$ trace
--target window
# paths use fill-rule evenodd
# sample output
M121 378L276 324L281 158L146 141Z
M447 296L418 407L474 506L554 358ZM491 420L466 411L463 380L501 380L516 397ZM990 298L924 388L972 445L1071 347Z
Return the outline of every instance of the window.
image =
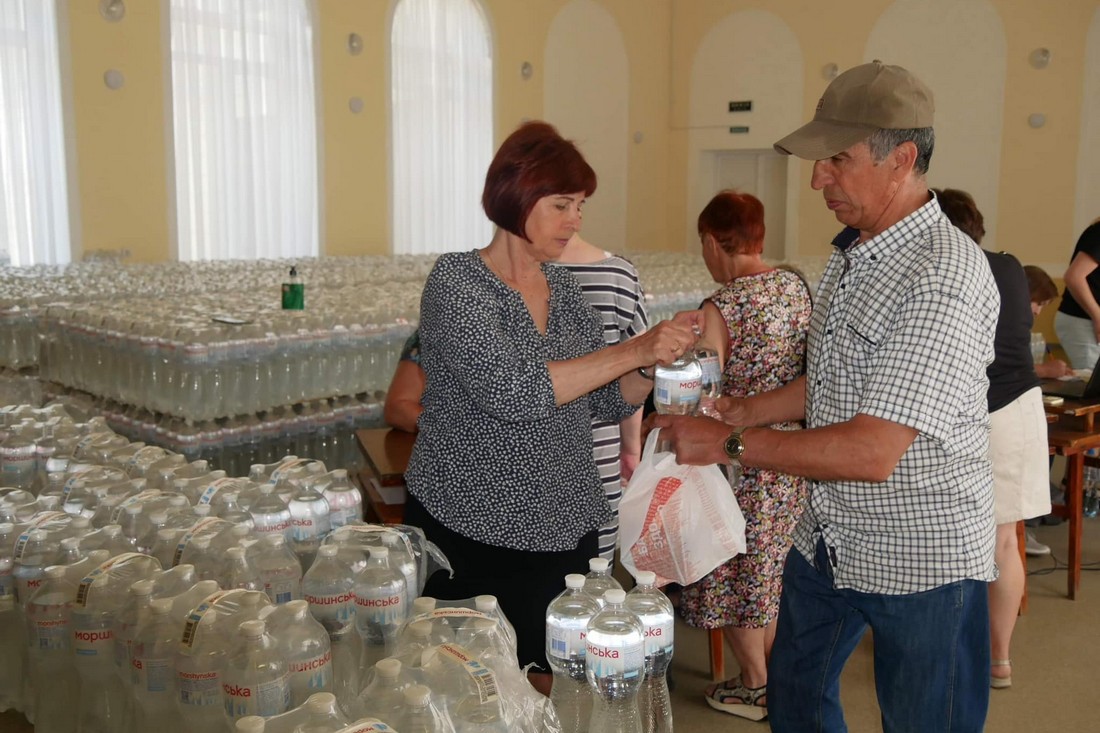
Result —
M173 107L177 249L180 260L276 258L318 255L319 247L317 150L312 16L309 0L265 0L259 3L236 0L171 0L171 60Z
M56 11L54 0L4 0L0 5L0 262L20 266L39 264L66 264L71 258L65 152L61 100Z
M494 229L479 205L484 179L493 151L492 54L487 20L476 0L399 0L394 15L391 36L392 221L395 253L410 254L467 250L488 244Z

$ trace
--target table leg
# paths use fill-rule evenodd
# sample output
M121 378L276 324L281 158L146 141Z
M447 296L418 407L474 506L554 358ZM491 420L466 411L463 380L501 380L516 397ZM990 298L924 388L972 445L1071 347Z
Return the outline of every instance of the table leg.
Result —
M1025 615L1027 611L1028 601L1027 576L1026 533L1026 528L1023 521L1016 522L1016 534L1017 544L1022 566L1024 570L1024 584L1018 614Z
M1067 458L1067 475L1065 503L1068 526L1068 564L1067 575L1068 597L1074 601L1080 582L1081 564L1081 535L1083 527L1083 481L1084 453L1077 453Z

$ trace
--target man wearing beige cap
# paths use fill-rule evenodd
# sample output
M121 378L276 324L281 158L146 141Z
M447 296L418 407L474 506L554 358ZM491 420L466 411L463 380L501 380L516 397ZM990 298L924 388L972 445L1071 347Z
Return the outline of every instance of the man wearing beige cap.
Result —
M814 119L774 145L780 152L815 161L811 183L846 229L839 235L818 291L808 340L807 375L776 391L718 403L724 421L659 415L651 420L684 463L705 464L729 460L812 478L810 498L785 566L782 597L766 692L771 729L777 733L846 730L838 692L841 669L869 626L873 631L876 687L886 733L981 732L988 705L990 654L986 583L994 578L992 476L987 454L986 366L991 362L999 296L983 254L946 219L924 180L934 146L932 92L906 69L875 62L848 70L829 85L818 104ZM807 430L784 432L760 426L804 418Z

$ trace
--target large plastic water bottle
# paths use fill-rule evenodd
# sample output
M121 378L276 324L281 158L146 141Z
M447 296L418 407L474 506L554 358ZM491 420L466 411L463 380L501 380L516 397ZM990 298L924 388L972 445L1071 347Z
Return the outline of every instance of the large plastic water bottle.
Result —
M172 599L162 598L153 601L150 606L150 616L138 629L131 646L132 691L135 704L135 731L173 729L176 719L175 658L181 636L183 624L172 615Z
M64 566L52 566L45 570L42 584L34 593L26 605L26 615L28 624L30 675L34 697L34 725L37 733L68 733L75 729L78 688L75 670L72 664L72 640L71 609L76 593L76 586L67 580Z
M22 659L25 649L19 632L21 628L19 618L16 613L15 586L13 571L13 548L15 540L15 531L12 522L0 523L0 711L22 708Z
M132 582L127 596L120 611L113 621L113 633L115 646L114 659L117 680L119 685L127 693L123 696L121 720L132 723L133 711L132 678L131 657L134 639L139 628L148 622L151 612L150 608L153 599L154 581L149 579Z
M638 699L643 733L671 733L673 729L671 704L667 682L667 672L673 653L674 609L669 599L655 585L656 575L651 571L639 571L636 576L637 586L626 594L625 606L642 620L644 628L645 677Z
M216 627L218 612L214 609L207 609L200 615L189 617L175 660L177 703L183 730L187 733L202 733L223 729L225 725L225 712L222 684L222 673L226 658L226 640Z
M328 631L333 659L334 692L340 703L346 708L355 698L359 690L358 675L362 644L354 621L355 608L351 568L339 558L337 545L323 545L319 550L315 561L302 578L302 596L308 603L313 617Z
M249 509L253 522L255 532L262 535L277 534L289 537L291 529L291 513L287 505L275 492L275 486L266 484L260 487L260 496L252 502Z
M381 534L382 545L389 549L389 562L391 567L400 571L406 580L406 600L408 604L407 608L411 608L411 603L419 593L418 570L415 559L401 532L394 531Z
M324 476L329 478L322 492L330 507L330 524L333 529L344 525L362 522L364 517L363 512L362 495L358 488L352 485L348 478L346 469L335 469Z
M294 600L269 615L266 620L287 662L290 675L291 706L296 707L305 703L310 696L322 692L331 692L333 688L333 663L331 645L328 634L324 627L311 616L309 604L304 600Z
M640 619L624 605L626 593L619 588L605 592L605 607L589 621L586 639L586 676L594 691L593 713L589 729L601 733L636 733L642 729L636 700L644 679L644 627Z
M232 721L251 714L268 717L285 712L290 708L290 689L288 668L271 637L267 634L265 621L256 619L240 623L238 645L230 655L225 669L223 686L226 714Z
M405 707L404 711L395 727L403 733L445 733L449 728L443 716L432 701L432 691L424 685L412 685L404 690Z
M264 583L259 571L248 557L245 548L239 546L226 549L225 558L218 579L220 587L227 590L235 589L256 590L264 590Z
M393 647L397 632L406 619L408 610L406 581L403 574L390 566L388 547L373 547L367 564L357 576L354 585L356 625L363 644L362 669L367 669L381 659L392 655Z
M654 369L654 388L653 397L656 410L659 414L690 415L696 411L702 394L702 368L696 358L691 353L687 353L667 366L657 365Z
M584 590L585 576L578 574L565 575L566 590L557 596L548 606L546 620L546 655L554 675L550 699L555 708L564 733L582 733L589 730L592 710L592 693L585 674L585 643L589 621L600 611L600 604Z
M126 700L130 690L120 684L114 661L115 647L113 624L117 607L108 589L110 576L103 574L95 578L84 595L84 604L76 603L72 610L74 665L80 680L80 693L77 716L80 733L109 733L118 729L127 709Z
M303 568L311 565L323 538L330 530L330 509L327 501L321 494L308 487L296 485L288 505L291 516L291 548L301 560Z
M255 556L255 564L264 583L264 589L273 603L280 604L301 598L301 582L302 574L300 562L295 554L289 549L283 534L269 534L258 544Z
M401 678L402 664L397 658L385 658L376 663L373 669L373 676L356 699L347 709L354 718L374 717L391 721L396 719L404 708L404 689L410 685Z
M623 589L620 583L612 576L610 562L605 558L591 558L589 562L589 572L585 577L584 591L593 597L602 608L606 591L613 589Z

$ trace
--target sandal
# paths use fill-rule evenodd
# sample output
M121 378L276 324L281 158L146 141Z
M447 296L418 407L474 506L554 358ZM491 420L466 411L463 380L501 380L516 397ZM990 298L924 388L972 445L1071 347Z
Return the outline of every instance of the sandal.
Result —
M990 680L990 686L994 689L1005 689L1011 687L1012 683L1011 672L1009 675L1001 677L991 675ZM991 660L991 667L1007 667L1011 668L1011 659Z
M705 699L708 705L714 709L751 720L760 721L767 717L766 703L760 701L766 694L766 685L756 688L748 688L744 686L739 676L718 684L712 691L705 693Z

